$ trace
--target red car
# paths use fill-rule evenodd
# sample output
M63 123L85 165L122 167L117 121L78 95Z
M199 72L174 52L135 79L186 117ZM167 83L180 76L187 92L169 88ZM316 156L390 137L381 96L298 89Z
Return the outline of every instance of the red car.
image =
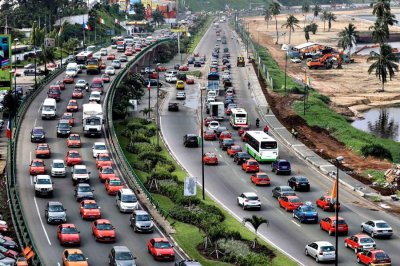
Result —
M256 160L252 159L247 159L242 165L242 171L243 169L246 173L251 172L258 172L260 171L258 162Z
M204 126L208 127L209 123L216 120L216 117L209 116L209 117L204 118Z
M204 165L218 165L218 159L216 154L212 152L208 152L203 155L203 161Z
M111 178L107 178L105 183L105 187L108 194L109 195L116 195L118 191L122 188L124 188L124 185L118 177L115 177Z
M248 141L248 137L247 139L246 134L242 134L241 136L241 140L244 142L247 142Z
M369 266L375 265L384 266L391 266L391 258L387 255L385 251L378 249L374 250L365 250L357 254L357 261L358 263L362 263Z
M96 166L99 170L100 167L108 166L112 166L112 161L109 155L107 154L98 154L96 158Z
M59 80L60 81L57 81L53 84L56 85L60 86L61 90L65 90L65 83L64 85L63 81Z
M96 241L103 242L115 242L116 238L116 232L114 227L109 220L105 219L98 219L92 223L92 232L96 240Z
M333 217L327 217L323 219L321 219L320 224L321 231L322 230L327 231L329 235L334 235L336 231L335 228L336 221L336 217L332 216ZM346 235L347 235L348 231L348 226L344 219L341 217L339 217L338 228L338 233L342 233Z
M78 151L76 150L71 150L67 151L67 152L65 160L67 165L67 166L71 166L76 165L81 163L82 161L81 157Z
M168 260L173 261L175 260L175 256L173 247L166 238L150 238L147 244L148 252L152 255L155 260Z
M66 84L70 84L74 83L74 77L67 75L66 75L63 80L63 83Z
M61 97L61 89L59 85L51 85L49 89L47 94L49 98L52 98L56 100L56 101L60 101Z
M316 205L321 208L325 211L334 211L336 208L337 205L338 209L339 211L340 209L340 203L338 204L336 204L334 199L329 195L324 195L322 196L316 200Z
M80 245L80 233L77 229L74 224L59 224L57 228L57 236L61 245Z
M69 112L65 112L62 116L60 120L67 120L69 121L69 125L72 126L74 126L74 120L73 113Z
M177 70L182 71L188 71L189 69L190 68L186 65L179 66L179 69Z
M110 166L99 167L99 177L101 181L101 182L105 182L107 179L111 178L115 178L116 176L112 167Z
M206 140L210 140L212 141L217 139L217 136L214 130L206 130L204 133L204 139Z
M107 60L115 60L115 55L114 54L111 54L107 55Z
M163 72L167 71L167 68L164 66L158 66L158 70L159 72Z
M80 203L80 214L83 220L84 219L100 219L101 217L101 212L100 208L97 204L95 200L82 200Z
M353 249L355 253L357 253L363 250L371 249L375 249L376 248L376 244L374 240L369 236L365 234L359 234L353 235L344 239L346 240L344 240L345 247Z
M102 81L105 83L109 83L110 81L111 80L109 75L105 74L104 73L101 77Z
M232 114L232 109L231 111L232 108L231 107L227 107L225 111L225 114L229 116Z
M195 82L193 78L187 78L186 80L186 84L194 84Z
M132 56L133 54L132 50L126 50L124 54L127 56Z
M83 90L80 88L75 88L72 93L72 99L82 99L84 95L83 94Z
M266 173L262 172L258 172L250 176L250 178L251 182L255 184L256 186L259 185L264 185L269 186L270 184L270 178Z
M100 69L105 69L107 66L105 62L102 62L100 65Z
M234 145L230 146L227 150L227 154L231 157L232 157L238 152L242 152L242 148L238 145Z
M223 141L222 140L227 138L229 139L232 138L232 135L230 131L223 131L220 133L219 140Z
M242 136L245 132L249 130L250 126L248 125L242 125L238 130L239 137L240 136Z
M79 109L78 106L77 100L73 99L71 99L71 101L70 99L66 108L67 112L78 112Z
M1 224L0 222L0 232L8 232L8 228L9 230L7 223L6 222L2 222Z
M153 72L151 73L150 74L150 79L157 79L158 77L158 73L157 72Z
M29 171L31 176L32 175L36 175L45 174L45 165L43 160L41 159L33 159L30 164Z
M281 196L283 197L279 197L278 201L280 206L281 207L285 209L287 211L292 211L303 204L299 198L300 197L294 196Z
M70 134L67 140L67 147L70 148L80 148L81 146L81 140L79 134L73 133L74 134Z

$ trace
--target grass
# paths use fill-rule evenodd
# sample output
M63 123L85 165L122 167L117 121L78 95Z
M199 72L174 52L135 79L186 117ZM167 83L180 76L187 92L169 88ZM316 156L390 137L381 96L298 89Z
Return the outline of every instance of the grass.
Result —
M361 175L367 177L365 178L369 178L375 182L377 182L379 184L384 184L386 180L385 179L384 175L385 171L383 171L372 169L367 169L369 170L365 170Z
M232 0L228 1L224 0L186 0L185 5L189 6L189 9L193 11L211 11L224 10L226 4L228 4L229 8L234 9L248 9L249 7L249 1L243 0ZM268 0L252 0L251 3L256 3L265 4L265 5L271 1Z
M192 258L197 260L205 266L225 266L231 264L206 259L198 252L197 247L199 245L203 242L203 238L202 234L197 227L177 221L169 217L168 220L174 227L177 233L174 236L180 247ZM236 229L242 236L245 240L253 240L255 236L252 232L245 227L225 210L220 205L213 201L207 195L205 202L208 204L216 206L221 210L226 218L223 223L228 229ZM295 262L268 244L260 240L261 244L266 245L269 249L273 250L276 256L272 261L272 265L277 266L286 266L297 265ZM125 155L130 162L132 162L137 159L137 155L131 154L124 149L128 143L127 139L121 136L124 126L115 123L114 125L118 139ZM176 170L171 174L175 174L182 183L188 174L175 162L162 142L161 143L162 150L160 153L174 163ZM162 209L168 211L174 207L175 203L168 198L162 195L152 193L153 197L159 201ZM148 174L142 171L134 170L142 182L146 182ZM149 139L152 143L156 143L156 136ZM201 195L201 190L199 187L197 195Z
M198 31L197 32L193 38L189 48L188 51L189 54L192 54L200 41L210 26L214 18L213 16L207 16L207 18L206 20L201 27L202 28Z

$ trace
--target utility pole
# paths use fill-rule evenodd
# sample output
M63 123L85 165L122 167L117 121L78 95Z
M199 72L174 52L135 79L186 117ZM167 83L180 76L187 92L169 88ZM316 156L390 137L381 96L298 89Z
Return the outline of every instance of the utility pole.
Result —
M34 58L34 66L35 68L34 79L35 91L37 88L37 59L36 42L36 30L37 28L36 21L34 21L33 34L33 42L35 55Z

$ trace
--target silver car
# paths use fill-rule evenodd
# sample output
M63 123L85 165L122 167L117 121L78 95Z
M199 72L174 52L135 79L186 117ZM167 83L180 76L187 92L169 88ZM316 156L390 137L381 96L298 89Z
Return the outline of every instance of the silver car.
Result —
M371 235L372 238L377 237L385 237L390 238L393 234L393 230L392 228L386 221L382 220L370 220L361 224L361 228L362 232L365 232Z
M109 265L116 266L134 266L136 265L135 261L136 257L134 257L131 251L125 246L113 246L113 247L110 252L109 257Z
M46 207L45 210L45 216L47 223L55 223L59 224L67 222L67 218L66 211L63 206L62 203L54 201L49 201L51 202L48 202Z
M79 201L86 199L94 199L93 191L94 191L89 184L85 183L79 183L75 188L74 192L75 198L78 202Z
M335 247L330 243L326 241L316 241L305 246L305 254L306 256L310 256L314 258L316 262L329 261L335 261L336 256L335 251Z
M154 224L151 217L146 211L140 210L135 210L132 214L130 221L130 224L133 228L135 232L153 232L154 228Z
M113 60L111 66L112 66L116 69L120 69L121 68L121 64L120 60Z

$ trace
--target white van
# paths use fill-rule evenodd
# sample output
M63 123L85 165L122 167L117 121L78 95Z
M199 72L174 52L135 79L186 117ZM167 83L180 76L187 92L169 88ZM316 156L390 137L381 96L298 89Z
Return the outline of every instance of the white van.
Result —
M208 98L215 98L217 96L216 91L212 90L210 90L209 92L208 90L207 97Z
M73 76L71 77L76 77L79 71L77 63L68 63L67 67L66 68L66 75Z
M56 116L56 100L52 98L46 98L43 103L41 110L41 115L42 119L54 119Z
M136 196L132 190L128 188L121 188L118 192L116 196L116 203L121 213L122 212L132 212L138 208L138 201Z

